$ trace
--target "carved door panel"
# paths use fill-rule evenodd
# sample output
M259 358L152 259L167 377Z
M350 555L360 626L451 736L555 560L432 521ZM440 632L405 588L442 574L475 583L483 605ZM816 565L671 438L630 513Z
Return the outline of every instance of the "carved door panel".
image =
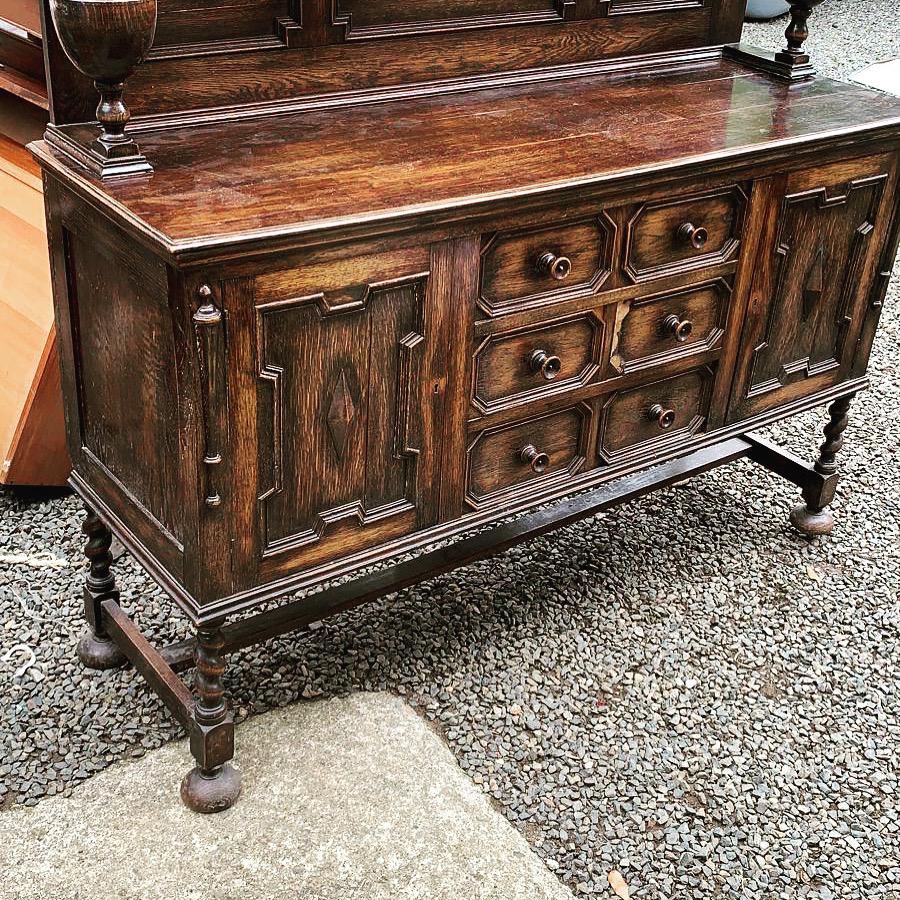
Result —
M800 171L780 179L783 189L776 189L760 243L736 373L730 421L746 418L820 391L850 377L861 328L868 310L869 296L881 248L886 238L895 186L890 156L846 161L810 171ZM780 188L778 178L758 189Z
M304 266L300 269L258 277L255 284L259 498L259 550L263 569L273 577L407 534L434 522L437 487L435 432L440 410L446 336L441 337L444 300L431 274L433 257L426 247Z

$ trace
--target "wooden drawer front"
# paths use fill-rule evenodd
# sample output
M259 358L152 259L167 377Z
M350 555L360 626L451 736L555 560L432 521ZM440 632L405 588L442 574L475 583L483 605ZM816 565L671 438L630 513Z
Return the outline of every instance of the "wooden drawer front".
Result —
M621 304L617 312L617 324L611 358L613 369L623 374L658 365L690 354L711 350L719 346L723 336L731 293L731 285L722 279L704 285L627 301Z
M611 274L615 225L604 213L596 217L578 222L494 234L486 240L482 252L481 285L479 305L487 315L492 316L528 307L549 298L553 299L594 293Z
M604 403L601 416L598 452L600 459L607 464L618 462L623 458L646 453L651 446L656 450L671 444L685 441L703 429L707 420L714 375L712 370L706 367L676 376L660 380L641 387L614 393Z
M584 467L592 411L586 403L575 407L518 423L480 432L471 442L467 452L467 504L476 509L500 499L521 488L530 490L569 479Z
M512 400L519 401L585 384L598 372L604 328L602 322L593 312L538 327L533 326L488 335L475 353L474 390L473 403L480 413L488 413Z
M737 186L688 197L652 202L639 207L627 225L625 274L636 283L728 261L738 253L746 196Z

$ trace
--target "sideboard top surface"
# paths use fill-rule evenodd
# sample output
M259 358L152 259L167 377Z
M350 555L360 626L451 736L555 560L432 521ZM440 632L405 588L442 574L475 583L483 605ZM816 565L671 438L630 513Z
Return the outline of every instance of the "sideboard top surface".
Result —
M485 205L513 202L541 193L576 191L584 185L684 167L714 166L720 161L752 157L822 139L883 130L894 135L900 130L900 100L867 89L820 78L792 85L745 69L735 62L719 59L673 71L623 76L598 75L330 110L318 110L215 124L142 131L135 135L156 170L151 176L101 182L61 161L45 143L34 145L35 152L49 169L173 256L203 256L278 238L299 238L308 233L350 234L355 224L384 222L386 228L405 220L436 221Z

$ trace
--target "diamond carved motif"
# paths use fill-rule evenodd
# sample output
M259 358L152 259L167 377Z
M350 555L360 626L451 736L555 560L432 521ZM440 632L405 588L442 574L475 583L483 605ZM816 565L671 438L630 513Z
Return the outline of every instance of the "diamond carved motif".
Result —
M326 415L326 423L338 460L342 460L347 449L352 425L357 415L357 411L346 369L342 369L339 375L331 396Z
M806 277L803 290L803 322L807 321L820 302L824 289L825 250L824 246L820 246Z

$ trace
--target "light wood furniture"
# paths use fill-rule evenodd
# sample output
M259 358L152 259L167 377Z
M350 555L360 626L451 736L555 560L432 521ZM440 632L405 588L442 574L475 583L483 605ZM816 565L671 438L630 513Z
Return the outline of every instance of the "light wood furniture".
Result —
M43 62L39 3L35 0L0 0L0 454L0 484L57 486L65 484L71 468L66 447L61 388L55 336L43 196L40 169L23 145L40 136L46 126L48 105Z
M132 661L189 731L197 766L182 784L185 803L207 813L230 806L239 790L223 676L225 655L734 459L747 457L797 484L804 496L791 521L807 535L828 533L841 443L852 395L865 387L867 364L900 234L897 191L900 102L860 88L816 77L803 45L813 2L795 3L785 51L770 55L739 44L744 4L735 0L577 0L249 2L227 12L160 1L153 45L153 0L111 0L99 14L86 0L51 0L72 64L48 35L53 123L33 150L45 172L51 256L74 486L88 504L85 663L100 667ZM112 530L192 620L197 639L158 651L123 612L109 563ZM811 466L759 436L759 427L824 403L833 404L819 459ZM382 571L286 601L284 597L410 550L423 551ZM523 516L428 553L424 547L516 513ZM196 664L195 696L176 674Z

